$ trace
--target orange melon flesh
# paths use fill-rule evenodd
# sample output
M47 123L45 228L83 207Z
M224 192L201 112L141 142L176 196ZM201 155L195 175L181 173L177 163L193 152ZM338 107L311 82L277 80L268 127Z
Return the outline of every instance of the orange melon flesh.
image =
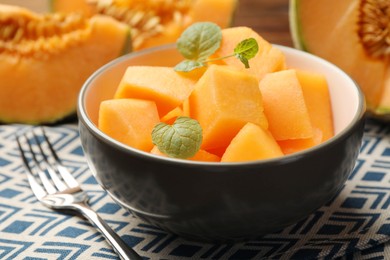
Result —
M198 161L214 162L218 162L220 161L220 157L216 155L210 153L204 150L201 149L192 157L187 160ZM163 153L159 150L157 146L154 146L150 152L150 153L161 156L167 157L167 155Z
M47 47L52 43L51 52L36 50L32 56L22 56L16 53L11 53L4 52L0 53L0 121L12 124L16 122L34 124L55 122L75 112L78 94L83 84L92 73L104 64L126 52L129 38L129 28L108 17L97 16L90 19L87 28L65 35L58 39L47 40ZM66 39L76 36L80 34L80 39L72 44L66 45ZM29 12L17 7L17 13Z
M357 30L357 26L359 19L359 5L361 1L350 1L328 0L321 1L299 0L291 0L291 24L294 41L294 45L299 48L303 49L330 61L338 66L351 76L359 84L366 96L367 104L370 109L375 109L380 101L384 87L383 83L386 69L390 63L380 59L370 58L365 51L358 34ZM390 103L385 104L389 107Z
M261 127L257 125L251 123L247 123L238 133L232 140L222 157L220 162L234 162L247 161L267 159L283 156L283 153L275 140L269 131L265 130Z
M278 49L262 38L258 33L247 27L233 27L233 28L222 29L222 40L220 48L213 54L211 58L217 58L226 56L231 54L238 43L245 39L254 38L258 42L259 50L256 56L249 60L250 69L246 69L240 60L234 57L228 58L218 62L219 63L226 64L246 71L254 75L259 80L267 73L278 71L285 68L285 58L283 53Z
M111 137L121 142L134 148L149 152L153 146L151 134L155 125L159 123L159 119L156 104L152 101L132 99L113 99L104 101L101 103L99 111L98 128Z
M232 18L238 4L238 0L195 0L192 8L190 9L189 14L190 20L193 24L195 22L212 21L218 25L222 28L226 28L230 26L232 22ZM218 13L216 16L216 9ZM225 19L229 17L231 19Z
M317 128L321 131L322 135L322 142L327 140L334 135L333 123L333 119L330 96L327 81L324 75L306 71L298 70L296 71L298 78L299 82L301 86L306 105L313 128Z
M190 110L191 117L198 120L203 130L203 136L202 149L212 149L226 147L230 141L247 122L251 122L259 125L266 129L269 125L263 112L262 99L257 80L253 75L232 69L226 66L212 65L208 69L197 83L189 98Z
M183 76L175 71L170 67L134 66L127 67L127 69L121 81L115 94L114 98L133 98L149 100L156 102L160 117L163 116L173 109L181 104L190 94L196 82L193 78Z
M183 116L183 109L181 107L177 107L175 108L162 117L161 117L160 121L165 123L168 124L173 124L177 117L182 116Z
M269 130L276 140L298 139L313 138L313 129L311 124L310 117L305 102L301 87L296 74L295 70L283 70L285 71L276 72L268 74L261 80L259 85L263 98L264 111L269 123Z
M286 155L298 152L315 146L321 143L323 138L323 135L321 130L317 128L313 128L313 137L309 138L297 139L292 139L277 141L283 153Z

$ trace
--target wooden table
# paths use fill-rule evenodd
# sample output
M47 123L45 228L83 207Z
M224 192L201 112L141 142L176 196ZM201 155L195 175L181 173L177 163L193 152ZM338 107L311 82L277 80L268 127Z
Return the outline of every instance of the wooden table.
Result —
M234 21L233 26L246 26L250 27L256 31L269 42L288 46L292 46L292 40L289 28L288 13L288 0L238 0L239 2Z

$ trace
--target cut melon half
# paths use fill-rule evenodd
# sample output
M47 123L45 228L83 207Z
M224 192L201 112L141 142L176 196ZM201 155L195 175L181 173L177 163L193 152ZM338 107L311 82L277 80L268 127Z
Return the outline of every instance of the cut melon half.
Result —
M295 47L319 56L337 65L352 77L360 86L366 97L368 110L373 114L383 119L390 120L390 75L389 71L390 43L390 1L384 0L290 0L290 24L293 41Z
M58 14L52 15L41 15L19 7L4 5L0 5L0 27L5 33L0 34L0 121L7 123L24 123L35 124L55 122L75 112L76 108L78 93L86 79L98 68L115 58L128 52L128 45L130 36L128 27L107 16L95 16L91 18L86 18L79 14L64 17Z

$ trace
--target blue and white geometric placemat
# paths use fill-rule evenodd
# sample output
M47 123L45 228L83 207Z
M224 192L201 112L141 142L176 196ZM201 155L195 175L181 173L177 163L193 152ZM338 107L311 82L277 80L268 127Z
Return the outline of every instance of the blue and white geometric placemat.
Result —
M385 244L390 238L390 126L370 121L366 125L366 130L360 154L354 170L339 195L307 218L279 232L251 241L229 245L207 244L185 240L154 227L136 218L113 202L96 182L88 168L81 148L77 126L73 124L62 125L47 128L47 132L64 163L71 171L91 197L91 205L125 241L146 259L311 259L320 258L331 259L339 257L346 259L386 259L390 254L390 247ZM118 259L101 235L87 222L81 218L53 211L45 207L36 200L28 184L23 166L15 142L14 134L28 130L29 126L17 125L1 125L0 130L0 259Z

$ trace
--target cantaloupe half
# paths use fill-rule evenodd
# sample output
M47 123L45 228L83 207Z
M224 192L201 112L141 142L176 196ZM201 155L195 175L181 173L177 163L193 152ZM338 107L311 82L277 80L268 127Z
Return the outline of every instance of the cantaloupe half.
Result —
M111 60L127 52L129 39L129 28L109 17L98 16L88 19L80 15L64 16L59 15L47 16L39 15L28 10L14 6L0 5L0 121L8 123L27 123L34 124L55 122L75 112L77 96L82 85L89 76L97 69Z
M81 11L89 15L98 14L108 15L128 25L132 28L132 40L134 50L142 49L169 43L174 43L180 35L187 27L193 23L203 21L213 22L224 28L228 27L231 23L239 0L186 0L182 1L172 0L103 0L52 0L50 4L54 11L59 12L68 12Z
M390 120L390 75L389 71L390 43L390 1L384 0L290 0L290 25L295 47L305 50L328 60L340 67L356 80L365 94L369 111L385 120Z

